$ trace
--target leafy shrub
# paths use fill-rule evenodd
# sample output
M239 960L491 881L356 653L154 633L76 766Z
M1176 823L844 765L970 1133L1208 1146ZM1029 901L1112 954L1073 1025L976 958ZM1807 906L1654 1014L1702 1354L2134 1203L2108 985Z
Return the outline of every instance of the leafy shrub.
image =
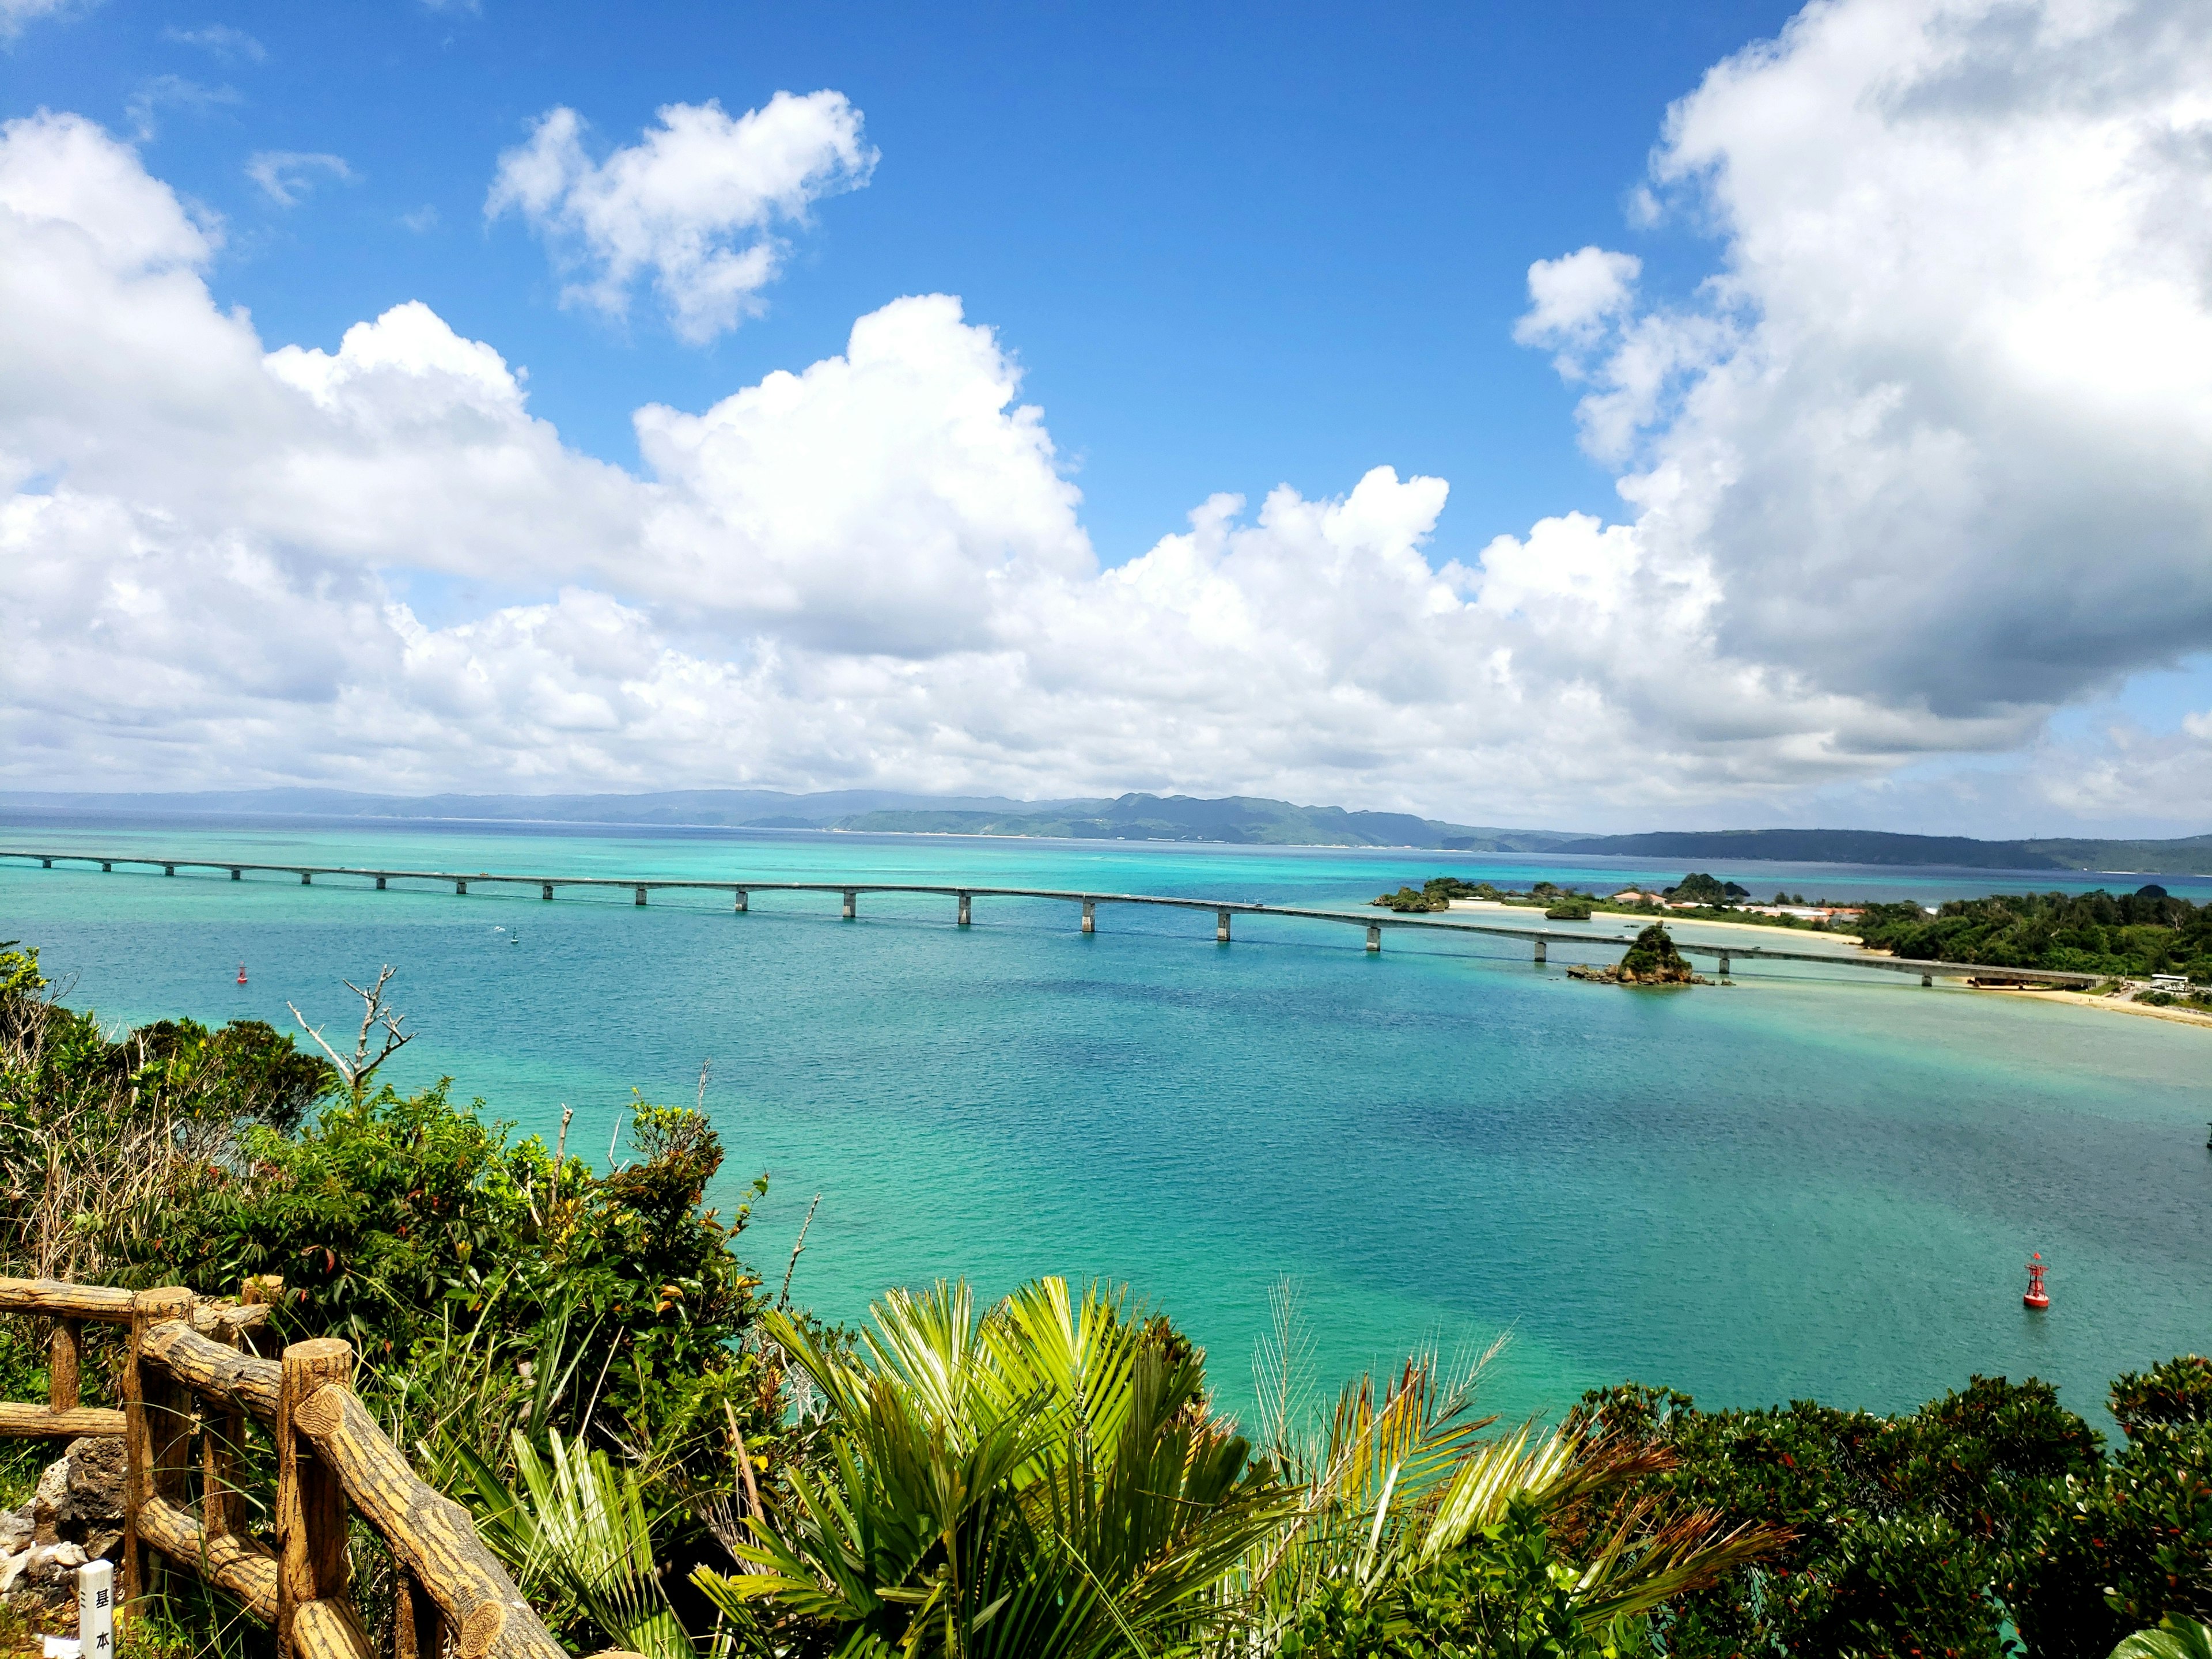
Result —
M2124 1431L2132 1437L2142 1425L2197 1425L2212 1422L2212 1360L2189 1354L2164 1362L2144 1373L2124 1373L2112 1382L2110 1393L2111 1410Z
M2010 1579L2007 1555L2031 1537L2051 1481L2098 1469L2099 1437L2044 1384L1975 1376L1967 1388L1896 1418L1844 1412L1801 1401L1783 1410L1698 1412L1688 1395L1630 1385L1585 1395L1572 1420L1657 1443L1679 1458L1678 1467L1647 1483L1644 1494L1675 1508L1714 1510L1730 1521L1769 1522L1789 1529L1794 1541L1774 1560L1677 1603L1664 1619L1668 1653L1704 1657L1748 1653L1995 1656L2002 1610L1996 1595Z

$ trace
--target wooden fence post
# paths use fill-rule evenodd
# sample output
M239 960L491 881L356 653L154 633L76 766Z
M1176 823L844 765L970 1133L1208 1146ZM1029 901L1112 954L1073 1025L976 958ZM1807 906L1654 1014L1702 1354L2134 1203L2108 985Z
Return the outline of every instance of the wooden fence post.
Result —
M202 1507L203 1535L210 1542L218 1535L243 1530L246 1517L235 1502L237 1486L234 1475L238 1455L246 1431L246 1415L234 1401L225 1411L219 1427L210 1425L203 1431L204 1474ZM283 1281L280 1276L266 1275L247 1279L241 1286L241 1302L248 1305L273 1305L281 1300ZM254 1331L221 1327L221 1339L229 1346L258 1352Z
M250 1305L279 1306L283 1300L284 1279L280 1274L256 1275L245 1280L241 1286L241 1302ZM250 1330L244 1334L246 1349L258 1356L264 1352L258 1331Z
M411 1571L395 1559L394 1659L441 1659L443 1649L442 1614Z
M276 1433L278 1452L276 1527L278 1563L277 1635L280 1654L289 1657L295 1650L293 1625L301 1607L319 1601L343 1597L349 1583L345 1496L339 1480L301 1440L292 1420L296 1408L326 1383L349 1387L354 1357L350 1345L340 1339L321 1338L290 1344L283 1351Z
M185 1455L191 1426L189 1395L162 1370L141 1363L147 1334L155 1324L190 1316L194 1297L188 1289L171 1287L139 1291L133 1297L128 1348L123 1379L126 1452L124 1608L130 1611L153 1588L151 1550L141 1542L139 1513L148 1498L157 1495L179 1504L184 1499Z
M80 1403L82 1347L82 1321L63 1316L53 1321L50 1341L50 1376L49 1409L57 1413L76 1410Z

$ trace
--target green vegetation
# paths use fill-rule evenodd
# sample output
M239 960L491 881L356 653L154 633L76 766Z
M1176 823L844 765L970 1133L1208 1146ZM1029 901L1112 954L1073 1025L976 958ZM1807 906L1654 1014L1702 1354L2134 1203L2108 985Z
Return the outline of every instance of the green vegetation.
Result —
M1679 1599L1659 1621L1668 1653L1685 1656L1785 1653L2002 1655L2008 1620L2034 1659L2102 1659L2121 1638L2171 1615L2212 1612L2212 1364L2192 1356L2115 1381L2110 1401L2127 1439L2116 1455L2044 1384L1982 1378L1911 1413L1887 1418L1798 1402L1784 1410L1700 1413L1685 1395L1630 1385L1587 1395L1569 1423L1659 1444L1674 1455L1675 1467L1644 1482L1639 1493L1667 1512L1680 1505L1787 1529L1790 1542L1747 1571Z
M2123 896L2108 893L2005 895L1946 902L1933 917L1914 903L1869 905L1858 929L1867 945L1907 957L2142 976L2154 973L2183 973L2193 980L2212 980L2212 907L2199 908L2152 884Z
M627 1154L605 1174L459 1104L447 1085L404 1096L376 1079L402 1028L375 984L354 1052L315 1058L268 1026L158 1024L117 1038L48 999L33 951L0 948L0 1270L137 1285L179 1282L219 1293L256 1272L285 1275L281 1335L343 1334L360 1349L362 1395L432 1482L460 1498L566 1646L579 1655L617 1647L658 1659L1648 1659L1766 1654L2035 1656L2192 1654L2212 1604L2212 1363L2188 1357L2115 1382L2111 1403L2125 1443L2112 1451L2043 1384L1981 1378L1917 1412L1884 1418L1798 1402L1782 1411L1700 1413L1686 1397L1632 1384L1589 1395L1556 1428L1503 1427L1477 1413L1483 1362L1446 1372L1430 1354L1346 1387L1321 1409L1290 1358L1308 1347L1285 1296L1251 1424L1214 1408L1205 1354L1165 1317L1106 1287L1042 1279L988 1307L957 1282L885 1296L864 1331L830 1328L770 1294L740 1257L750 1212L706 1207L722 1149L697 1110L636 1104ZM268 1634L188 1576L136 1633L134 1654L268 1656ZM34 1400L44 1391L42 1331L0 1318L0 1397ZM372 1638L387 1644L391 1564L356 1532L356 1595ZM112 1391L113 1346L93 1352L88 1387ZM1655 926L1629 960L1680 961ZM248 1452L247 1492L269 1490L266 1446ZM8 1472L22 1491L37 1455L19 1445Z
M1653 923L1642 930L1615 969L1620 981L1628 984L1671 984L1692 982L1695 977L1688 962L1678 951L1663 924Z
M1733 881L1723 882L1709 873L1690 872L1678 884L1664 889L1664 896L1681 902L1717 908L1724 908L1749 896L1748 890Z
M1430 878L1419 890L1406 884L1394 893L1384 894L1370 902L1375 906L1387 908L1402 915L1448 911L1453 899L1495 898L1504 896L1488 883L1470 884L1449 875Z
M1802 917L1770 915L1735 908L1751 896L1741 884L1694 872L1658 896L1671 901L1662 907L1646 896L1631 903L1540 880L1526 890L1500 889L1487 882L1471 883L1446 874L1428 878L1419 890L1407 884L1369 902L1405 915L1446 911L1452 899L1483 899L1510 906L1540 909L1548 920L1589 920L1593 915L1661 915L1685 921L1711 921L1826 933L1832 931L1826 921ZM1804 904L1804 898L1778 894L1773 902Z

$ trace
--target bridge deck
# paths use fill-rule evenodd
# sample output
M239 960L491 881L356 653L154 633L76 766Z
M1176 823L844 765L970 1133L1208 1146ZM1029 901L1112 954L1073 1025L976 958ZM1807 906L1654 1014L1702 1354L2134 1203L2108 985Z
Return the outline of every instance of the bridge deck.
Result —
M645 892L695 890L738 894L777 891L848 894L898 893L964 898L1008 897L1098 904L1138 905L1302 920L1374 928L1393 928L1509 938L1535 943L1620 948L1632 943L1632 937L1394 914L1371 909L1348 911L1242 901L1068 890L981 886L952 883L802 882L597 877L399 869L0 849L0 860L38 860L44 867L63 863L139 866L166 871L198 870L405 881L536 886L544 892L561 888L606 888ZM2106 976L2093 974L1776 948L1761 945L1676 940L1681 953L1733 963L1747 959L1794 962L1945 977L1992 975L2056 985L2096 983Z

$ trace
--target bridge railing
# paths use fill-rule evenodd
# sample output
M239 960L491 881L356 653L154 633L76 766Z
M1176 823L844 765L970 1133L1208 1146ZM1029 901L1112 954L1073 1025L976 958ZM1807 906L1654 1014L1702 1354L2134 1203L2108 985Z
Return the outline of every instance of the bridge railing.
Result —
M350 1516L358 1516L388 1547L395 1564L392 1659L437 1659L448 1650L465 1659L567 1659L460 1506L422 1483L352 1389L352 1346L335 1338L292 1342L274 1359L256 1352L257 1340L283 1291L281 1279L249 1279L237 1302L173 1287L137 1291L47 1280L0 1279L0 1311L47 1316L53 1322L48 1402L0 1405L0 1435L18 1437L122 1436L127 1450L122 1611L145 1596L164 1563L216 1583L277 1632L280 1653L300 1659L380 1659L353 1603L347 1545ZM92 1322L128 1327L119 1410L80 1405L84 1326ZM271 1537L249 1532L239 1482L239 1453L252 1426L274 1438L277 1468ZM197 1506L189 1493L195 1460L202 1471Z

